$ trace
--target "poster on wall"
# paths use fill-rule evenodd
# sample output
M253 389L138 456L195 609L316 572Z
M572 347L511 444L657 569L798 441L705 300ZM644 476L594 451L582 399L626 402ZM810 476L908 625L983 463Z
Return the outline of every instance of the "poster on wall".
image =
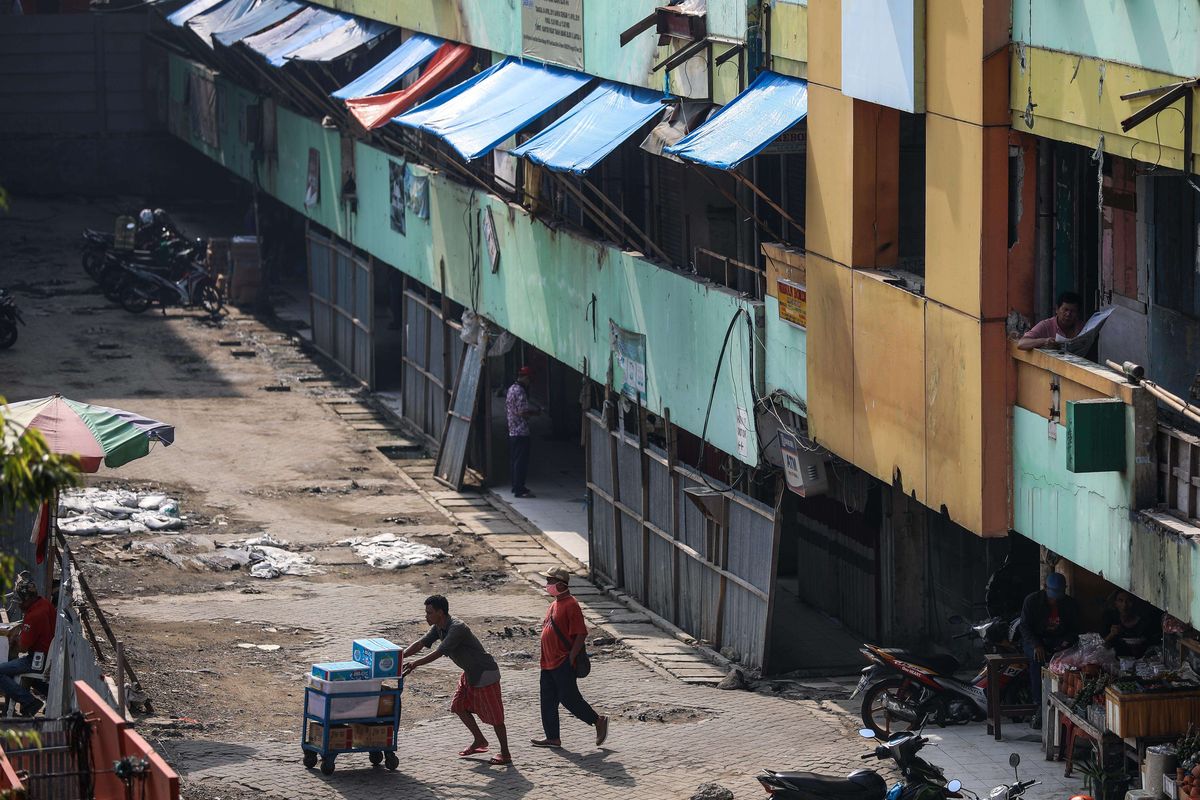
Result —
M614 388L618 389L621 394L638 401L646 396L646 336L624 329L610 319L610 345L615 358L615 365L613 379Z
M217 96L214 75L211 71L198 66L188 73L187 94L187 105L189 112L191 133L203 143L214 148L219 147Z
M492 273L498 272L500 257L500 252L497 234L491 208L489 207L483 211L483 229L486 245L488 251L490 268Z
M429 180L427 176L417 176L411 168L405 167L404 186L408 209L421 219L429 220Z
M801 328L806 328L807 318L806 287L802 285L780 278L776 280L777 288L777 296L779 308L779 319Z
M310 148L308 154L308 169L304 201L305 208L310 209L316 206L320 200L320 152L315 148Z
M390 207L390 228L402 235L406 234L406 207L407 197L405 186L408 171L405 163L389 161Z
M583 0L522 0L522 56L579 70L584 69L583 34Z
M736 407L736 453L739 459L744 462L748 460L750 456L749 445L749 421L747 409L740 407Z

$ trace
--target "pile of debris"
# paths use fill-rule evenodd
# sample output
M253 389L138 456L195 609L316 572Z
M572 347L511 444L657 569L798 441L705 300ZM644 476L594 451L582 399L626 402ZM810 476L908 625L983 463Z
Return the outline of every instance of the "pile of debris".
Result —
M381 569L393 570L433 563L448 556L446 552L438 548L417 543L391 533L384 533L368 538L358 537L337 541L338 545L349 546L370 566Z
M60 498L58 510L58 527L66 535L120 535L181 530L185 525L185 518L180 516L178 500L161 493L149 492L138 492L122 489L83 488L65 491Z
M250 576L262 579L271 579L286 575L308 576L322 574L323 570L315 565L313 556L290 551L290 542L273 537L270 533L220 546L209 537L184 535L135 541L130 546L130 551L160 557L183 569L202 570L232 570L247 569Z

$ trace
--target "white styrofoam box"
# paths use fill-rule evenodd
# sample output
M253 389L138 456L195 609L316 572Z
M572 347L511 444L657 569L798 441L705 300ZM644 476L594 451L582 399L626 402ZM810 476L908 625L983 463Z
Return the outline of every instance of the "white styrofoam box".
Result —
M309 675L308 680L312 687L332 696L328 698L320 694L309 693L309 713L332 720L359 718L373 718L378 715L379 693L382 689L383 679L347 680L328 681ZM370 692L375 693L364 697L352 697L340 698L335 695L353 693ZM328 715L326 715L326 699L331 703Z
M842 93L847 96L912 113L923 113L925 86L924 8L926 0L842 0Z

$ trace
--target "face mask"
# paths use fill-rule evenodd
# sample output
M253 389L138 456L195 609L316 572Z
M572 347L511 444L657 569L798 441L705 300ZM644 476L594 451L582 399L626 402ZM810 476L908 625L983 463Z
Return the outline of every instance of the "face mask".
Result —
M554 584L546 586L546 591L549 595L557 597L563 593L563 589L561 589L559 584Z

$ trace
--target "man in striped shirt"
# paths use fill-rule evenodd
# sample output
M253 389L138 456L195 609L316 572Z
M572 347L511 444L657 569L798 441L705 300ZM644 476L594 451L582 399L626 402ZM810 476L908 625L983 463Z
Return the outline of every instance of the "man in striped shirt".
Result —
M500 683L500 674L497 662L484 648L465 623L450 616L448 601L443 595L433 595L425 600L426 622L432 626L427 634L404 650L405 659L440 640L440 645L429 654L415 661L405 662L401 675L406 677L418 667L445 656L463 671L451 703L451 711L457 715L472 734L474 741L458 755L465 757L488 752L489 745L473 716L494 727L501 751L488 762L493 765L507 765L512 763L508 745Z

